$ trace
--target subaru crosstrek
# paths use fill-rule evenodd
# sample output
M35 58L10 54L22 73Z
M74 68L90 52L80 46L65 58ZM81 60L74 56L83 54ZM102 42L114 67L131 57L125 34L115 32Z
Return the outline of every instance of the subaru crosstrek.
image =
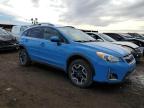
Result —
M72 27L58 27L54 26L50 25L52 26L36 26L29 28L23 32L23 33L20 39L20 45L19 60L21 65L26 66L30 65L32 61L34 61L50 65L61 69L67 72L68 76L73 84L80 87L87 87L91 85L93 81L111 83L118 83L123 82L128 75L135 70L135 60L132 54L131 54L126 50L122 47L114 44L96 41L95 39L81 31Z

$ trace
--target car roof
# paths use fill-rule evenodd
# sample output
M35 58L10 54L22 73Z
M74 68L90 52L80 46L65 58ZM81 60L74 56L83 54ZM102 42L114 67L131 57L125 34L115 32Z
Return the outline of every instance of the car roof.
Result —
M38 24L30 26L26 29L22 32L24 32L33 28L38 27L45 27L58 28L68 27L71 28L76 28L72 26L69 26L57 25L46 23L42 24Z
M55 25L50 23L42 23L38 24L29 26L29 28L28 29L36 27L49 27L56 28L65 27L76 28L72 26L67 26L56 24Z

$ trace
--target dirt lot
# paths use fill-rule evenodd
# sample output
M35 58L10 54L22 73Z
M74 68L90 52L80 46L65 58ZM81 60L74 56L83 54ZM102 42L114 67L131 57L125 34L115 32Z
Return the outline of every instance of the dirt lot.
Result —
M135 73L133 73L127 81L123 84L112 85L95 83L91 88L87 89L81 89L74 86L70 83L65 73L57 69L52 68L48 66L43 65L36 63L29 67L21 67L18 62L18 53L16 52L7 52L3 53L0 53L0 108L144 108L144 63L139 64Z

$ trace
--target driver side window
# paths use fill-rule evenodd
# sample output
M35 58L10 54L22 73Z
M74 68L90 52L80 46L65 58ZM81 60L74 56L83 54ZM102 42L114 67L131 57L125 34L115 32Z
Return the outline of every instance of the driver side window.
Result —
M51 40L49 39L53 36L58 36L61 40L61 42L64 42L64 40L61 35L58 31L52 28L48 27L44 27L43 29L43 33L44 39L49 40Z

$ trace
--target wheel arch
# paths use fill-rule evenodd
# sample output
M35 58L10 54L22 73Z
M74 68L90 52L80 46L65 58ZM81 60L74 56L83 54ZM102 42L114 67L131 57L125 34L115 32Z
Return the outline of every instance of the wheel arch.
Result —
M80 54L73 54L75 55L71 55L67 60L66 67L66 71L68 71L69 64L73 61L77 59L81 59L87 62L90 66L93 72L93 76L94 74L95 76L94 67L90 61L89 59L84 56Z
M19 45L19 49L26 49L23 45Z

